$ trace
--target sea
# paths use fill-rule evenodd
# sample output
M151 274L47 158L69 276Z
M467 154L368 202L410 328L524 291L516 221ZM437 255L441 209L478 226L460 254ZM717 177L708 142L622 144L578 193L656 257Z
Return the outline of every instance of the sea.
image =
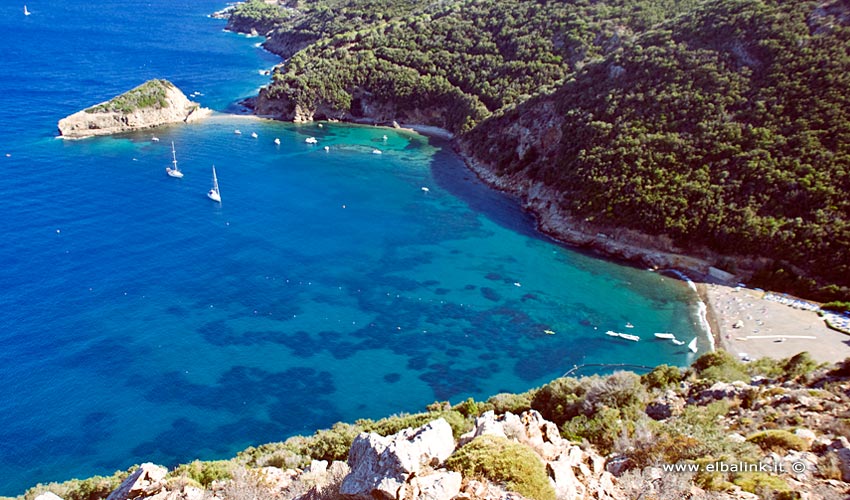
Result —
M653 339L653 332L673 332L684 341L700 335L700 351L710 347L700 328L695 294L683 281L575 251L541 235L517 201L480 183L446 141L390 128L329 123L297 125L253 118L237 103L270 81L266 72L281 60L260 48L261 39L227 32L223 21L208 16L227 5L219 0L104 0L96 2L32 0L26 6L4 1L0 10L0 239L0 495L14 496L39 483L103 475L146 461L172 466L198 459L228 458L244 448L331 426L334 422L420 411L433 401L459 401L537 387L579 365L581 374L610 372L618 365L689 364L695 356L682 346ZM57 120L154 78L166 78L215 114L205 121L101 138L66 140L57 138ZM184 179L166 177L173 142ZM208 200L213 164L218 174L222 203ZM607 329L640 336L639 343L607 335Z

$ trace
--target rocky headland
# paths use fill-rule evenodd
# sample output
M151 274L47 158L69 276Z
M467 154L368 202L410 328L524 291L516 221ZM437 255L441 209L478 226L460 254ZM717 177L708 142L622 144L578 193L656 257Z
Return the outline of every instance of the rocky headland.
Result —
M191 101L172 83L166 80L151 80L131 90L102 103L78 112L58 121L59 134L64 138L77 139L102 135L108 135L145 129L167 124L195 121L210 114L210 110L201 107L199 103Z

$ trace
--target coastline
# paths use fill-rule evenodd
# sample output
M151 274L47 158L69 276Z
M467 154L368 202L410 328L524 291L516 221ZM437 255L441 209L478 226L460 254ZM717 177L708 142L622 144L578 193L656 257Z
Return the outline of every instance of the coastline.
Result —
M537 230L563 244L596 253L599 257L624 261L631 264L656 270L667 270L689 285L697 300L697 318L711 350L722 349L740 358L753 359L768 357L778 359L790 357L802 351L807 351L819 362L838 362L850 356L850 336L830 329L815 312L795 310L783 304L762 299L764 292L731 286L731 281L721 285L718 280L710 277L711 262L698 257L673 252L650 245L639 245L647 235L638 235L631 231L611 229L594 233L586 224L577 224L552 203L555 193L544 187L525 181L505 180L478 163L463 151L457 141L453 141L453 150L462 158L469 169L485 184L518 199L523 209L534 216ZM757 299L760 310L766 311L758 326L745 331L731 328L743 311L729 311L730 297L748 297L747 304L754 304ZM351 122L355 124L401 130L446 140L452 140L456 137L447 129L423 124L374 124ZM229 117L242 117L248 120L266 120L275 118L253 115L226 115ZM772 338L759 338L758 331L770 331Z
M577 220L561 210L553 200L557 200L558 194L554 189L526 179L503 178L498 176L475 160L455 141L455 151L462 157L469 168L485 184L517 198L524 209L535 217L537 228L540 232L564 244L593 251L605 257L625 261L641 267L648 267L655 270L666 269L683 271L689 273L699 281L708 276L712 263L702 258L678 252L672 245L665 242L663 237L657 237L626 229L597 227Z
M712 263L699 257L668 251L657 246L635 244L646 240L646 236L623 230L614 235L600 231L594 233L561 211L553 201L556 194L551 189L523 180L518 181L499 177L465 153L459 144L455 143L455 150L480 180L489 186L517 197L525 210L534 215L538 230L564 244L593 251L603 257L623 260L636 265L672 271L689 284L697 296L699 320L712 349L722 349L742 359L750 360L765 357L781 359L806 351L818 362L839 362L850 356L850 336L830 328L815 312L799 310L777 302L763 299L765 292L732 286L729 280L722 284L716 279L709 279ZM757 318L744 310L757 306L761 315ZM744 328L732 328L740 320L745 321ZM682 273L690 273L690 278Z

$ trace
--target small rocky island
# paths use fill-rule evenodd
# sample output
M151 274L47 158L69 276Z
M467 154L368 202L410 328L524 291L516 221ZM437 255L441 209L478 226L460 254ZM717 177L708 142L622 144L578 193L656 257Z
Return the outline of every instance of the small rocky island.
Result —
M131 90L109 100L73 114L58 121L58 127L61 137L75 139L133 131L171 123L195 121L209 114L209 110L188 99L185 94L172 83L166 80L154 79L146 82Z

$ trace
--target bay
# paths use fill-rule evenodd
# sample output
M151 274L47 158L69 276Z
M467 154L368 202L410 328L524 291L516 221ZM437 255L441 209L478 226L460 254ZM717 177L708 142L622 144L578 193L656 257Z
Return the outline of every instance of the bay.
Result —
M479 183L445 142L394 129L334 124L293 125L244 117L237 101L254 94L278 59L257 46L260 40L222 31L225 22L207 17L222 1L106 1L95 4L48 0L27 4L32 16L23 17L22 6L4 4L1 15L3 66L0 82L0 385L0 495L17 495L35 483L108 473L147 460L170 466L195 459L227 458L244 447L307 433L339 421L419 410L435 400L458 401L539 386L578 364L687 364L694 357L681 347L651 340L653 331L670 331L685 339L698 334L692 294L680 281L572 251L535 232L533 220L513 201ZM55 138L58 119L127 90L151 78L166 78L218 114L203 122L111 137L68 142ZM206 199L214 163L221 187L221 205ZM184 179L167 178L173 140ZM608 329L641 335L638 344L604 335Z

